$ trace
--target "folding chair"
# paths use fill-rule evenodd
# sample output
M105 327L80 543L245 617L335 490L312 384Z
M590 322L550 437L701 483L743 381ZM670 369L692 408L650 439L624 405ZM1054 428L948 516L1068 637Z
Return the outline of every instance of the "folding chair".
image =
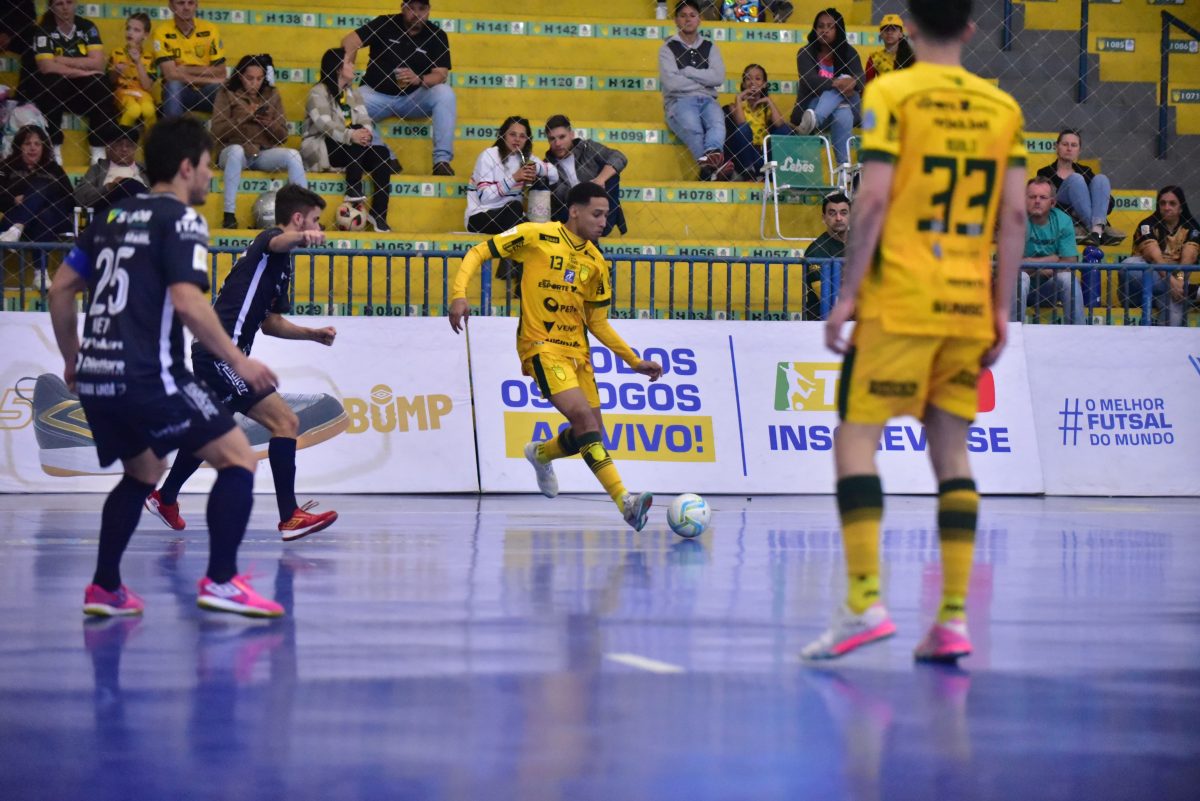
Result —
M845 143L849 161L838 165L835 182L839 184L846 195L852 199L857 186L859 176L863 167L858 158L859 136L850 136Z
M823 195L841 188L833 183L834 171L830 142L825 136L767 135L763 141L764 164L764 180L759 237L796 241L813 237L786 237L781 230L779 208L781 196L784 200L809 195ZM768 197L774 205L775 236L767 237L766 230Z

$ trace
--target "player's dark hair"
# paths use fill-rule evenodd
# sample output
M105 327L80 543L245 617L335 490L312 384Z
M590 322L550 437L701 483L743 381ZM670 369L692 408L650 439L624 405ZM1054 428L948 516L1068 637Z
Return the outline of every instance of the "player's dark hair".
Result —
M691 8L699 14L702 14L700 4L695 0L682 0L676 4L673 16L678 17L685 8Z
M937 41L948 41L960 36L966 29L972 18L973 12L973 0L909 0L909 13L917 23L922 35Z
M144 149L147 177L152 185L173 180L178 173L181 162L185 160L197 167L204 153L212 151L212 139L204 124L194 117L185 115L163 119L151 128L145 140Z
M824 214L827 210L829 205L837 203L838 204L843 203L850 205L851 201L848 196L841 192L834 192L824 196L822 204L822 213Z
M544 129L547 134L553 129L563 127L570 129L573 127L568 117L562 114L556 114L547 119Z
M527 118L514 115L506 118L499 127L497 138L494 144L499 150L501 161L508 155L507 145L504 141L504 137L508 130L515 125L520 124L525 128L527 139L521 151L523 161L527 161L531 153L533 136L531 126Z
M326 202L321 196L310 190L295 184L288 184L277 191L275 202L275 215L276 223L281 226L286 225L295 213L305 214L311 209L323 210L326 206Z
M1156 197L1155 211L1153 216L1161 221L1161 216L1159 211L1159 207L1161 200L1164 195L1169 193L1175 195L1179 200L1181 209L1180 216L1180 223L1191 228L1200 228L1200 224L1198 224L1191 212L1186 200L1186 197L1181 186L1175 185L1166 185L1158 190Z
M136 12L129 15L126 21L135 20L141 22L147 34L149 34L151 30L151 20L148 14L144 12Z
M1071 128L1063 128L1058 134L1056 140L1056 145L1062 142L1064 136L1069 135L1074 135L1080 140L1080 144L1082 144L1082 136L1079 130Z
M342 91L339 82L340 72L345 60L345 51L343 47L327 49L322 56L320 67L320 74L319 83L326 88L331 98L336 99Z
M567 206L585 205L589 205L592 199L603 198L608 199L607 191L602 187L590 181L586 181L578 184L571 188L567 196Z

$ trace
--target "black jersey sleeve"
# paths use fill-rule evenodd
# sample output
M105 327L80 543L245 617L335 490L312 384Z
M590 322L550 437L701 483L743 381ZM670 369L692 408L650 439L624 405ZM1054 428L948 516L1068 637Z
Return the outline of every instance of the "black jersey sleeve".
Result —
M178 214L165 215L159 224L156 238L159 250L156 261L163 273L166 284L185 283L196 284L203 292L209 289L209 271L208 230L206 220L191 207L183 207Z

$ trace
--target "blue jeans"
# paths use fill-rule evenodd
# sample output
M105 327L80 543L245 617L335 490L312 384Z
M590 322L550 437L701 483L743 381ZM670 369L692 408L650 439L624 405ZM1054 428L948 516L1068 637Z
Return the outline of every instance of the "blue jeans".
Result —
M453 161L454 131L457 119L456 98L453 89L447 84L443 83L430 88L419 88L409 94L401 95L384 94L364 85L359 88L369 115L375 122L392 117L406 119L432 119L433 159L434 164ZM374 127L373 144L384 145L379 126Z
M271 172L287 169L288 182L306 188L308 184L302 160L298 151L285 148L273 148L262 150L253 158L247 158L241 145L230 145L222 150L219 157L219 165L224 171L224 212L231 213L235 212L236 199L243 169L248 168Z
M699 160L710 152L723 152L725 133L724 112L715 99L707 96L687 96L664 100L665 119L670 129L687 147L695 159Z
M0 229L7 230L11 225L18 224L23 226L21 240L28 242L50 242L59 241L63 234L72 232L71 216L73 208L73 198L62 193L56 183L47 182L29 190L21 202L10 209L0 224Z
M758 177L764 164L762 147L753 145L752 130L748 122L729 129L725 144L728 156L733 159L737 169L742 175L754 179ZM772 135L789 135L794 132L789 126L781 125L770 129L768 133Z
M1111 193L1111 185L1109 179L1104 174L1096 175L1089 186L1083 176L1076 173L1065 179L1057 194L1057 203L1087 228L1106 223Z
M1019 273L1018 286L1018 301L1013 310L1011 317L1013 321L1020 321L1028 304L1028 298L1032 282L1035 294L1034 303L1039 308L1046 304L1052 305L1057 302L1062 304L1064 314L1073 325L1084 325L1084 301L1080 281L1075 277L1074 272L1065 270L1055 271L1053 278L1046 278L1030 275L1034 271L1024 269Z
M1185 316L1188 303L1186 298L1182 301L1171 299L1169 281L1159 276L1158 270L1153 269L1144 271L1122 271L1119 296L1125 308L1143 308L1143 295L1145 283L1150 281L1153 314L1155 323L1160 325L1181 326L1186 324ZM1147 264L1141 256L1132 256L1124 259L1123 264ZM1168 264L1160 267L1169 271L1173 266Z
M853 133L854 121L859 115L858 109L861 102L860 98L856 93L848 97L835 90L827 90L817 97L808 101L804 106L815 111L818 130L829 130L835 163L840 164L849 162L848 140Z
M211 112L217 94L221 88L221 84L206 84L198 86L193 86L182 81L164 81L162 91L162 110L164 116L177 116L189 111Z

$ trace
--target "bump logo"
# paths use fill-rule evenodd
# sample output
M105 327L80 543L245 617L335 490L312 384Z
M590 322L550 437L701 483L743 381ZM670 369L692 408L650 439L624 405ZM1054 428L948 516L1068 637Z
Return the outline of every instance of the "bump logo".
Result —
M391 387L384 383L372 387L368 398L345 397L343 404L350 421L347 434L361 434L372 430L378 433L407 432L411 430L423 431L440 429L443 417L453 410L453 402L447 394L426 394L410 396L396 395Z

